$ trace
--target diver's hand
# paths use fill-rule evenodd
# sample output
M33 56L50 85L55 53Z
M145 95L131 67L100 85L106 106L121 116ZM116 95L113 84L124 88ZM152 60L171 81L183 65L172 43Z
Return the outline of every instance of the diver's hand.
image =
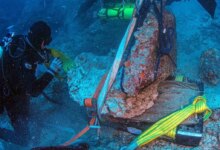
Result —
M51 75L54 75L60 71L62 67L62 61L58 58L54 58L51 63L49 68L49 72L53 74Z
M41 63L43 64L37 64L37 66L35 72L35 76L37 79L41 77L48 69L45 64Z

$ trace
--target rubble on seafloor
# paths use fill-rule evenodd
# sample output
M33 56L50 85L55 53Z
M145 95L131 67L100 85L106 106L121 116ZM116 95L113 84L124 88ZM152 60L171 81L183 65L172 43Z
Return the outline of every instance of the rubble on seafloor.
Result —
M219 83L220 79L220 51L216 49L209 49L205 51L204 51L201 56L200 59L200 75L203 80L208 83L212 85L217 85Z

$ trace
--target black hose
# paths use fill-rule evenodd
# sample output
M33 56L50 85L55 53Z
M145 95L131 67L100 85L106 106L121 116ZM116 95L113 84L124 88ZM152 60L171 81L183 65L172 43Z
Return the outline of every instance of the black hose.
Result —
M149 8L151 4L149 0L146 0L142 5L136 15L138 16L136 16L137 18L137 24L134 29L135 32L137 29L138 28L142 26L143 26L143 24L149 10ZM135 39L133 35L132 35L131 39L127 48L128 50L128 51L124 58L124 63L127 59L128 60L129 57L131 53L131 49L134 43L135 43ZM124 69L125 71L124 67L126 66L122 66L121 73L120 87L122 92L127 94L124 89L123 85L124 77Z
M174 35L174 29L171 27L168 28L166 32L167 33L163 33L164 28L163 25L163 1L161 0L160 3L160 10L161 8L160 12L157 7L155 2L153 2L154 9L158 20L159 26L159 48L158 52L157 57L155 68L154 75L154 81L157 77L158 71L161 57L165 55L167 55L174 65L175 66L177 65L170 55L170 52L173 48L172 41L171 41Z

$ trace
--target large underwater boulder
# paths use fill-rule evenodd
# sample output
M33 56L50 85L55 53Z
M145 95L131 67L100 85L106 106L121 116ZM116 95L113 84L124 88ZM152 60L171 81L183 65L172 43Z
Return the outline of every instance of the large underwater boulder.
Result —
M206 82L213 85L217 85L219 83L220 79L220 51L216 49L207 49L209 50L204 51L201 56L200 59L200 74L202 79Z
M155 68L157 60L157 54L159 42L158 39L159 32L158 27L158 21L155 15L150 12L145 19L143 26L137 29L134 34L135 42L133 46L131 47L129 56L123 64L118 73L115 81L107 96L105 105L102 111L103 116L104 115L123 118L131 118L143 114L145 111L153 106L158 97L158 85L174 72L175 68L174 62L176 61L176 39L175 18L171 13L167 12L164 13L164 27L173 29L173 36L170 37L171 44L173 45L170 53L170 57L166 56L161 57L161 61L158 70L157 79L154 78ZM78 67L75 68L69 71L68 76L68 82L70 90L70 94L74 101L76 101L82 105L85 98L92 97L102 77L108 70L113 61L112 55L106 56L96 56L90 53L85 53L76 57L75 61Z
M130 118L140 115L153 106L155 101L158 97L158 84L172 74L175 70L175 66L170 58L166 56L161 57L161 61L158 70L157 78L154 79L155 68L157 61L157 54L159 41L158 40L158 33L159 35L158 26L158 21L153 13L148 13L148 14L144 22L143 26L138 29L134 34L135 39L135 43L131 49L130 55L128 59L124 64L124 67L121 71L112 88L107 97L106 104L106 109L104 109L103 113L110 114L115 117ZM176 48L175 44L176 40L175 31L175 19L173 15L165 11L164 16L164 27L169 28L173 28L174 30L173 36L169 38L171 38L171 43L173 46L170 55L175 62L176 56Z

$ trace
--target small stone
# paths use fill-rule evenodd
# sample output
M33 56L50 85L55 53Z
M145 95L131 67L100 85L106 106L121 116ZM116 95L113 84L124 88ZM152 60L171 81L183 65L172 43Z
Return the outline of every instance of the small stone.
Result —
M217 111L214 111L211 117L211 119L215 121L220 120L220 110L215 110Z
M202 80L212 85L216 85L218 84L220 80L220 75L219 77L220 71L220 51L216 49L207 49L209 50L204 51L201 56L200 59L200 73Z

